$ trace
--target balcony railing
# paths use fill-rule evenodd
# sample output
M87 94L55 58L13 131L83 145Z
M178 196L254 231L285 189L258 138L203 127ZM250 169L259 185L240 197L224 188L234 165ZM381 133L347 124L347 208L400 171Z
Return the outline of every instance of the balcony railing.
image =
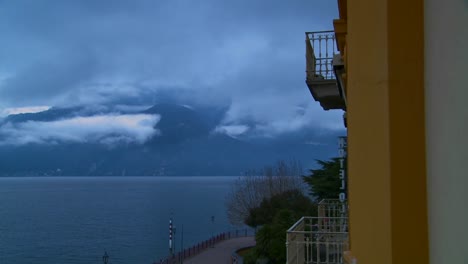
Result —
M348 250L348 242L347 221L347 217L303 217L287 231L287 240L286 244L287 250L287 264L339 264L344 263L343 252Z
M321 217L347 217L348 207L348 206L346 202L342 202L338 199L325 199L321 201L320 201L318 205L318 216Z
M335 35L334 31L321 31L319 32L306 32L306 83L313 97L317 101L319 101L324 110L337 109L345 110L346 108L345 96L341 79L341 73L337 81L336 73L344 68L341 58L341 54L337 51Z
M318 206L318 217L303 217L290 228L287 232L287 240L286 244L287 250L287 264L339 264L344 263L343 253L348 250L348 227L347 204L338 200L326 199L320 202Z
M307 80L311 81L316 80L336 80L333 68L333 56L339 53L336 47L335 35L334 31L320 31L318 32L306 32L306 54L307 64L306 68L307 76Z

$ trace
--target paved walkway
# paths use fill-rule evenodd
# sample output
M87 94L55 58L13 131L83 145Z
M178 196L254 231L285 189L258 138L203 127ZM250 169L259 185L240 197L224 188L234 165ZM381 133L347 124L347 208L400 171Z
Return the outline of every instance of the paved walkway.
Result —
M239 249L256 245L255 244L255 237L242 237L240 238L235 238L224 241L216 244L214 248L210 248L195 256L184 260L184 264L231 264L231 256L233 252Z

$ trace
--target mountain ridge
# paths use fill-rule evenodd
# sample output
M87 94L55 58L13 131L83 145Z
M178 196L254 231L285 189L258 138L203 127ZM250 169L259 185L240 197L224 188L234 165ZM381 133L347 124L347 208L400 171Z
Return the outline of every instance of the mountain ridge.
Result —
M174 104L157 104L147 109L131 113L120 110L119 114L140 114L161 116L154 128L159 132L142 144L131 142L109 145L93 142L78 142L32 143L20 145L8 144L0 144L0 176L109 176L127 175L150 176L192 176L241 175L245 170L261 168L280 160L299 160L306 169L313 167L316 159L326 159L335 155L337 146L330 144L316 145L306 144L306 139L314 136L314 140L332 142L338 134L319 135L313 131L292 132L272 138L264 138L243 136L235 137L216 131L224 113L213 113L214 109L198 109ZM13 126L29 122L48 122L83 116L89 117L115 113L110 106L107 110L87 111L85 107L75 107L73 108L53 108L39 113L11 115L3 119L2 126L8 123Z

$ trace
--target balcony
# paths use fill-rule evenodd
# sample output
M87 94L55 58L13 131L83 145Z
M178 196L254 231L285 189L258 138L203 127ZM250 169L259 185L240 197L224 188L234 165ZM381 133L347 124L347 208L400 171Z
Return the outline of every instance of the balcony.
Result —
M340 264L344 263L344 252L348 250L348 229L347 204L336 200L324 200L319 203L318 217L303 217L290 228L287 232L287 240L286 244L287 256L287 264Z
M337 109L346 110L346 99L344 91L343 82L341 79L341 72L344 71L344 63L342 62L341 55L337 49L335 35L334 31L322 31L318 32L306 32L306 83L314 99L319 102L324 110ZM339 76L338 80L335 76Z

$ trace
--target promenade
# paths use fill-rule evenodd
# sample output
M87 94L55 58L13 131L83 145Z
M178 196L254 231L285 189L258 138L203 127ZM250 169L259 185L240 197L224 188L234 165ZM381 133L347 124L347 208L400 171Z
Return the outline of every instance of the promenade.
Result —
M221 242L217 244L212 248L207 249L199 254L192 257L183 261L183 263L188 264L232 264L232 253L241 248L250 247L255 245L255 237L240 237L238 238L234 238L227 240Z
M255 235L253 230L244 229L246 230L239 230L222 233L183 250L171 256L154 263L152 264L170 264L189 263L194 264L198 263L202 264L218 263L222 264L227 263L238 263L233 261L232 255L236 250L256 245L255 244Z

